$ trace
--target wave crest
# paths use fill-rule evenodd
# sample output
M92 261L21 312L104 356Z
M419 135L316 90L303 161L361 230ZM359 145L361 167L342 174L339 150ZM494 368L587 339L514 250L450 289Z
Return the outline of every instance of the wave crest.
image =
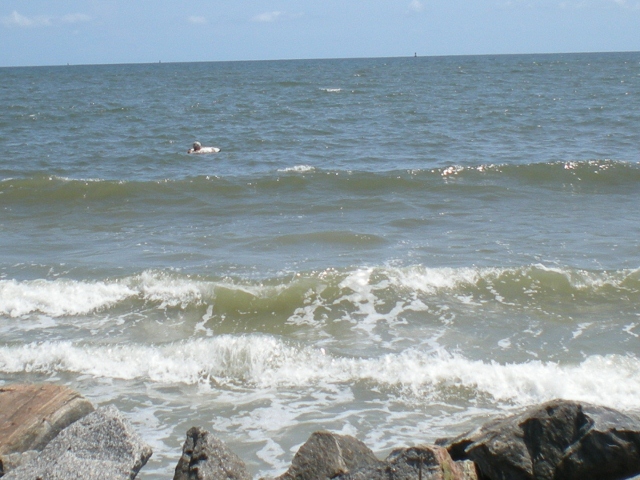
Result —
M640 361L636 356L594 355L577 364L531 361L507 364L467 359L463 356L442 351L428 352L412 349L396 354L388 354L372 358L358 358L333 355L317 348L292 346L272 337L255 335L243 336L224 335L215 338L193 340L167 345L80 345L67 342L48 342L18 346L0 346L0 371L6 373L27 372L54 373L61 372L129 380L137 379L165 384L183 383L226 388L333 388L338 385L352 385L364 382L368 387L409 396L418 401L436 402L445 399L451 390L466 391L467 401L489 396L493 401L524 405L559 398L574 399L628 409L640 409L637 392L640 388Z
M0 192L6 205L27 202L31 204L40 202L44 205L60 203L119 201L127 199L145 199L152 203L163 202L170 196L175 203L179 198L186 202L193 194L202 198L253 195L256 189L267 194L271 191L282 191L290 188L311 190L316 189L323 194L330 190L339 194L366 192L400 191L411 192L455 185L460 186L510 186L515 182L519 185L568 189L582 188L586 191L614 188L627 187L635 189L640 182L640 164L603 159L514 165L510 164L457 165L425 170L395 170L383 172L324 170L308 165L297 165L258 174L233 177L202 176L185 178L143 181L119 181L99 179L74 179L45 175L34 175L30 177L5 179L0 182ZM465 194L463 189L456 194Z
M291 320L295 323L315 310L330 308L365 312L368 304L374 311L377 304L404 302L412 309L420 309L420 302L428 303L435 298L453 303L496 302L505 305L525 305L530 307L551 302L555 303L640 301L640 270L594 271L566 268L552 268L540 265L510 268L487 267L435 268L416 266L402 268L378 267L299 273L289 276L257 281L225 278L213 279L160 271L147 271L130 277L92 281L63 279L49 280L41 279L25 281L0 280L0 315L16 318L34 314L43 314L53 317L82 315L141 302L148 307L160 309L174 308L187 310L213 304L218 312L227 315L238 315L249 310L268 315L272 312L291 312Z

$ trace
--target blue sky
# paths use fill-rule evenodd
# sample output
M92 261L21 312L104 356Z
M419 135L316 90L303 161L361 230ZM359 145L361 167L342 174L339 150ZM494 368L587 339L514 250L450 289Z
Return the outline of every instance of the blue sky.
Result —
M445 55L613 51L640 51L640 0L269 0L197 0L191 1L157 0L0 0L0 66L167 62L366 57Z

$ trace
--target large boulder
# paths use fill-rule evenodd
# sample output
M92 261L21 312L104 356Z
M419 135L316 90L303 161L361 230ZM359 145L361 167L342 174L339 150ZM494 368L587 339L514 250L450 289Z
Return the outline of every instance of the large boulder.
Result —
M32 450L40 450L63 429L94 410L93 405L78 393L66 387L47 384L38 385L24 384L5 386L0 389L0 454L7 454Z
M483 478L494 480L582 480L586 479L613 480L624 479L640 473L640 418L604 407L569 401L555 400L529 409L522 413L503 419L495 420L446 444L451 456L457 460L468 459L474 461Z
M455 462L444 447L430 445L412 447L393 450L384 462L375 467L365 468L343 476L337 477L341 480L478 480L473 463L469 461Z
M66 387L49 384L19 384L0 387L0 474L15 468L21 463L33 457L49 443L58 433L71 424L94 410L94 406L77 392Z
M197 427L192 427L187 433L187 437L183 447L183 453L175 469L174 480L251 480L245 465L239 457L229 450L223 442L207 431Z
M71 425L57 435L36 458L21 465L4 476L2 480L32 480L38 478L46 480L97 479L106 480L132 480L146 463L152 453L151 448L143 442L123 415L113 406L99 408Z
M377 466L381 463L370 449L362 442L351 436L334 434L327 431L319 431L312 434L308 440L298 451L294 457L290 468L275 480L311 480L330 479L354 471Z
M0 478L6 473L16 468L22 464L30 461L34 459L38 456L40 452L35 450L29 450L29 451L18 453L6 454L0 457Z

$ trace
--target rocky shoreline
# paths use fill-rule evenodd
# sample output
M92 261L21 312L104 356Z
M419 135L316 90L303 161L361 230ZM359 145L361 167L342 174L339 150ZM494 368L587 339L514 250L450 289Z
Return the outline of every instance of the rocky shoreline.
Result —
M314 432L293 458L290 468L277 478L264 480L492 480L582 480L591 479L614 480L640 480L640 417L595 405L571 401L556 400L531 407L518 414L493 420L475 430L455 438L437 440L435 445L420 445L395 449L385 460L379 460L366 445L354 437L324 431ZM0 476L4 480L134 479L152 455L152 450L134 430L125 417L113 406L95 407L78 393L65 387L46 385L11 385L0 388ZM178 452L174 480L252 480L244 462L213 434L199 427L193 427L187 432L182 454Z

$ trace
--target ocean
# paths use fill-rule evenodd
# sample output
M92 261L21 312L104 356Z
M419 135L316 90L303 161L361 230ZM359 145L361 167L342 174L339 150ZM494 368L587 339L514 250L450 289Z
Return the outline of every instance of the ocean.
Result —
M356 436L383 458L393 449L460 434L498 415L555 398L575 399L640 413L640 53L574 54L395 58L0 68L0 384L47 382L71 386L97 405L117 405L155 452L138 479L171 479L188 429L196 424L214 433L245 461L253 476L280 475L312 432L322 429ZM187 155L193 141L222 149L217 155Z

